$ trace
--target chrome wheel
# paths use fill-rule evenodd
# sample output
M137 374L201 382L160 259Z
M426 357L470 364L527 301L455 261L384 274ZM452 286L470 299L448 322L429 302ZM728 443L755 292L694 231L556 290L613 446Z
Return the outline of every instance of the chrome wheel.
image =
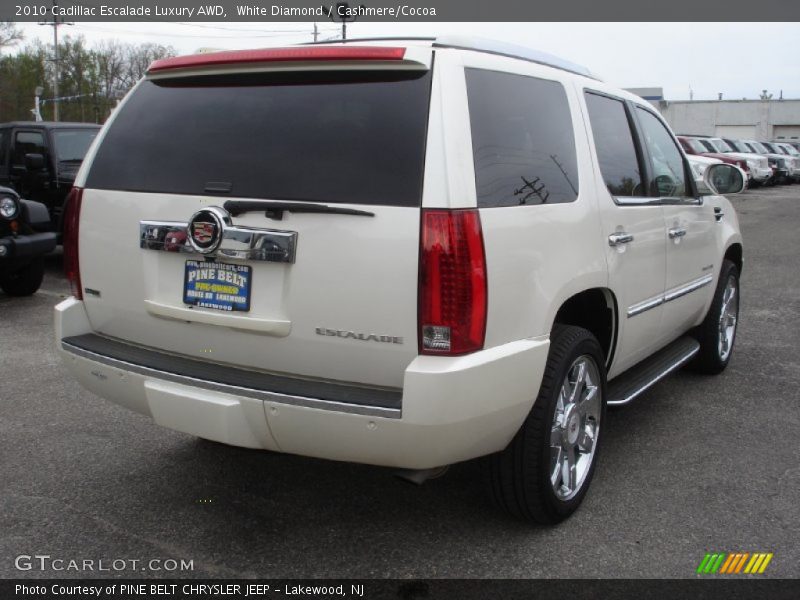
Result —
M727 280L725 289L723 293L719 321L719 332L718 349L719 357L723 362L727 360L731 353L736 330L738 315L738 296L737 281L735 276L730 275Z
M602 404L599 370L593 358L587 355L582 355L575 360L568 370L560 389L551 427L550 448L551 452L550 481L554 492L560 500L569 500L577 494L584 482L594 459L600 424Z

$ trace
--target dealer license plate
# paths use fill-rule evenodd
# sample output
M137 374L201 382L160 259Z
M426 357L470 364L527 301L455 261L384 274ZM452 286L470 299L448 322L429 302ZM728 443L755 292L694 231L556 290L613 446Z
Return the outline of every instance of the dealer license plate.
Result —
M187 260L185 266L184 289L183 298L184 304L226 311L249 311L252 273L252 268L248 266L206 261Z

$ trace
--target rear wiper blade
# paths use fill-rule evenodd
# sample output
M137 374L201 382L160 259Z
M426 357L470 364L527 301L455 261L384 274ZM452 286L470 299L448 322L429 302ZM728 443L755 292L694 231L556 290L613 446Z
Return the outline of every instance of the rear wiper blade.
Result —
M282 220L284 211L298 213L324 213L374 217L376 213L343 207L338 207L314 203L303 203L262 200L227 200L223 206L233 217L244 213L264 211L267 217L278 220Z

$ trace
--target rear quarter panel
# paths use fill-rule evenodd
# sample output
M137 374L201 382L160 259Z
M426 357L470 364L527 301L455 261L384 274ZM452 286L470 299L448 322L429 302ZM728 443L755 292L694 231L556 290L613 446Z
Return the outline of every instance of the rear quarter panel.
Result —
M593 175L587 137L571 80L575 77L566 72L533 63L478 53L460 53L452 61L452 72L447 74L450 102L462 107L450 114L451 129L467 133L466 137L453 135L456 147L450 146L448 169L459 172L459 179L469 183L457 197L450 196L451 207L475 207L477 202L467 93L464 68L473 68L500 71L559 82L563 85L570 107L578 168L578 198L568 203L480 209L486 253L489 292L486 348L520 339L548 336L556 313L563 302L576 293L587 289L607 286L607 267L602 245Z

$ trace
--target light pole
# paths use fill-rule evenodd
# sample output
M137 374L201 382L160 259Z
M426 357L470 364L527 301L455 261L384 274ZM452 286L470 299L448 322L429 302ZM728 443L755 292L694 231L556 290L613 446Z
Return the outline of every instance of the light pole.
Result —
M357 12L349 15L350 7L347 2L337 2L334 10L330 14L330 20L335 21L340 20L342 24L342 40L346 40L346 25L348 21L355 21L357 18ZM361 5L355 9L364 8L364 5Z
M42 86L37 86L35 89L35 108L31 112L34 114L36 122L40 122L43 120L40 112L41 102L40 98L44 90Z
M53 89L54 93L53 120L58 122L59 118L59 108L58 101L59 91L58 87L59 81L59 69L60 63L58 41L58 27L63 24L73 24L71 23L65 23L64 19L58 15L58 0L52 0L52 14L53 18L52 22L44 21L38 24L45 25L53 27L54 41L54 58L52 59L54 64L54 74Z

